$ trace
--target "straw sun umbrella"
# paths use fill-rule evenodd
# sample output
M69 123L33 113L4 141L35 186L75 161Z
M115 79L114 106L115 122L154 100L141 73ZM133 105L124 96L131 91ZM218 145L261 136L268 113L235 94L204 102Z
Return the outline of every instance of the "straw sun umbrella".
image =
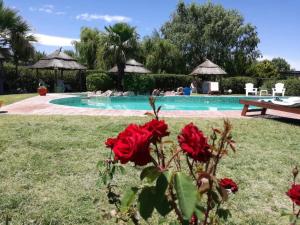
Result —
M206 78L217 80L218 77L221 84L222 80L222 75L226 75L227 73L221 68L217 65L210 61L211 60L206 59L205 61L198 66L192 71L190 75L193 75L194 77L199 76L205 79L208 79Z
M37 69L53 69L55 72L55 78L57 81L57 71L60 71L61 75L62 78L63 76L63 71L66 70L77 70L81 72L83 70L87 70L85 69L87 68L80 64L73 58L63 52L62 51L62 47L51 54L41 59L33 65L28 68L39 70Z
M151 73L151 71L147 69L140 63L133 59L131 59L127 61L125 65L125 73L131 73L146 74ZM117 66L115 66L108 71L110 73L117 73L118 71L118 70Z
M194 69L190 75L223 75L227 74L226 72L217 65L210 61L211 60L206 59L205 61Z

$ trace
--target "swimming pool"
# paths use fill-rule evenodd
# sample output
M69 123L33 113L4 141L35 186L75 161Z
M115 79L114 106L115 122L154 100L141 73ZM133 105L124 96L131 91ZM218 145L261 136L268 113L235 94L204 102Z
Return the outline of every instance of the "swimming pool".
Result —
M270 99L273 97L256 97L234 96L166 96L162 97L156 97L156 106L162 106L162 110L209 110L214 111L237 110L242 110L243 105L239 104L239 99L248 99L252 100L263 99ZM150 110L149 101L148 103L149 96L107 97L96 97L88 98L80 96L75 97L61 98L50 101L50 103L55 104L75 107L90 108L106 109L125 110Z

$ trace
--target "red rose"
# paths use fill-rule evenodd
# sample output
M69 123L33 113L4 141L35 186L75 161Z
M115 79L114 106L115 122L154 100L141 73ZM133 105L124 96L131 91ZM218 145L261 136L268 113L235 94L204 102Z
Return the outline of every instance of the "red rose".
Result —
M152 138L153 142L160 141L161 139L162 138L169 135L168 129L168 125L166 124L164 120L160 120L152 119L154 120L150 121L142 126L142 127L146 129L152 133Z
M292 186L286 194L290 197L290 198L296 205L300 206L300 184L296 184L298 185L292 185Z
M123 165L129 161L133 162L137 165L141 166L145 165L151 161L150 150L149 146L152 133L147 130L136 125L131 124L123 131L119 134L115 143L112 149L115 155L115 160L119 160Z
M181 149L186 152L189 156L195 160L203 162L207 162L211 156L211 154L209 150L209 146L207 142L207 139L199 129L192 123L190 123L183 128L180 135L179 134L178 139Z
M116 143L117 139L118 138L108 138L105 143L105 144L107 148L111 148L112 149L113 148L115 143Z
M238 187L236 183L231 179L227 178L224 178L219 181L219 185L226 189L229 189L234 193L238 191Z

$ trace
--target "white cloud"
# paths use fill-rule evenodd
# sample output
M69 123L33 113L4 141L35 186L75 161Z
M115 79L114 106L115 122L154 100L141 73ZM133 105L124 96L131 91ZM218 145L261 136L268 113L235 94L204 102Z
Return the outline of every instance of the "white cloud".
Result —
M55 46L59 47L62 46L66 47L66 46L70 47L73 46L72 43L74 41L79 41L79 39L71 38L64 37L54 36L44 34L34 33L36 34L32 34L36 37L37 41L37 43L42 45L49 46Z
M124 16L116 15L106 15L96 14L82 13L84 14L77 15L76 18L78 20L92 21L93 20L103 20L110 23L113 22L130 22L132 19L128 17Z
M264 59L271 60L274 58L280 57L285 59L291 66L291 68L295 69L296 70L300 70L300 58L293 58L282 56L275 56L267 54L264 54L262 58L258 59L261 60L266 60Z
M43 5L44 6L38 8L34 7L29 7L29 10L33 12L35 11L40 12L42 12L50 14L62 15L66 14L65 12L61 11L56 11L54 5L48 4L47 4Z

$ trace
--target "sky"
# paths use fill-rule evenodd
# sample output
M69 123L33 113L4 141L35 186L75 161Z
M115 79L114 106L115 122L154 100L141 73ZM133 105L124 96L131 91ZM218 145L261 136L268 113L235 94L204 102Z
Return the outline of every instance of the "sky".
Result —
M61 46L65 49L72 49L71 41L79 39L80 32L80 28L84 26L95 27L101 30L106 26L119 22L127 22L131 25L136 27L141 38L152 33L154 29L159 29L165 22L169 20L176 7L178 0L3 0L7 6L12 7L18 11L32 27L33 32L37 38L39 43L35 45L38 50L49 53ZM211 2L221 4L228 9L236 9L244 16L245 22L250 23L256 26L260 40L259 49L263 55L263 59L271 59L275 57L281 57L286 59L295 69L300 70L300 0L211 0ZM185 0L184 2L189 3L193 2L200 3L204 3L208 0Z

